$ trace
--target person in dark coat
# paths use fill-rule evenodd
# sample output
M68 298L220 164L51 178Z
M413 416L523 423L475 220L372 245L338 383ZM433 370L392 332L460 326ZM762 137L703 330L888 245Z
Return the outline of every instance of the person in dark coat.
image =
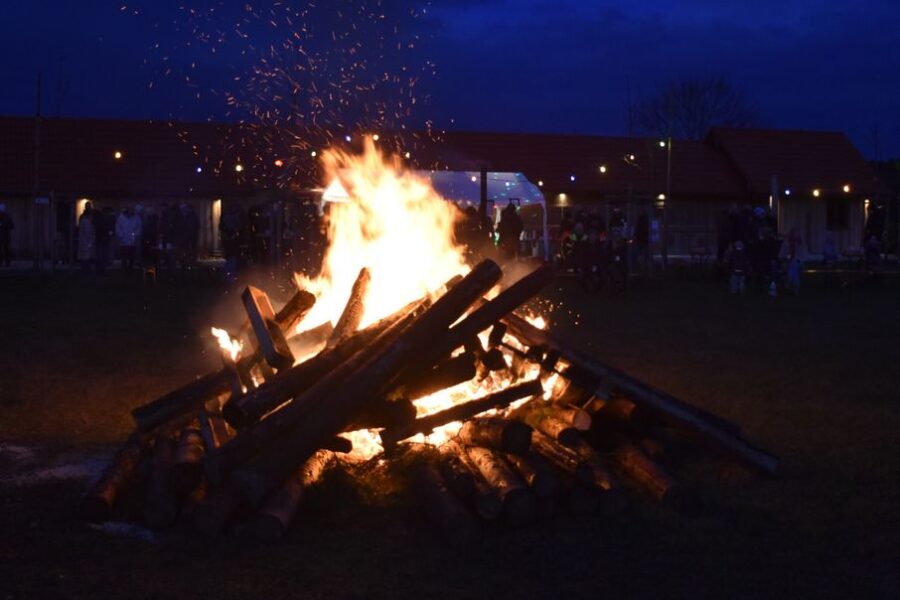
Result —
M153 207L147 207L142 215L141 260L144 267L157 265L157 251L159 243L160 218Z
M96 268L97 272L103 274L110 260L110 256L111 242L115 233L115 227L116 217L111 207L108 206L98 211L93 211L95 242L95 254Z
M11 251L10 251L12 232L14 228L14 221L7 211L7 208L5 204L0 203L0 261L4 266L9 267L11 263Z
M511 259L516 257L519 247L519 241L523 228L523 222L516 209L515 205L510 201L507 206L502 210L500 221L498 225L499 245L504 258Z

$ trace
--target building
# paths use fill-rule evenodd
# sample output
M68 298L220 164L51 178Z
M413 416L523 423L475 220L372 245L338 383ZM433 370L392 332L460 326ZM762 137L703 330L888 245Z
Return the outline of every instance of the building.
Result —
M835 232L841 249L860 246L868 205L886 192L870 166L842 133L716 128L702 141L568 135L447 132L436 140L419 136L391 137L390 146L414 169L521 172L544 193L552 229L579 211L594 211L605 218L619 210L633 223L643 214L656 221L669 254L716 253L717 224L723 212L736 205L768 206L777 212L781 233L798 226L813 253L818 253L826 229ZM273 233L306 213L292 208L323 185L314 152L292 148L282 135L236 125L81 119L0 118L0 200L6 203L17 225L12 248L16 256L31 256L37 247L45 257L66 259L73 247L75 223L86 199L116 209L126 204L190 203L201 217L201 251L209 255L218 251L218 224L224 205L279 206L278 217L265 234L283 240Z

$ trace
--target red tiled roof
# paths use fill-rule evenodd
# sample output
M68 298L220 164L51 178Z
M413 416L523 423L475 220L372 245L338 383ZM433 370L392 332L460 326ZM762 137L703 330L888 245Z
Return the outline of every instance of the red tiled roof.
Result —
M820 189L824 195L842 193L844 185L849 185L854 194L877 194L885 191L871 166L843 133L835 132L724 128L713 128L707 137L707 143L724 151L756 195L770 193L772 176L776 176L781 190L789 189L794 193L811 194L813 189Z
M164 122L87 119L45 118L40 123L40 191L91 195L170 196L248 194L254 189L246 182L247 174L240 176L234 171L233 159L226 161L224 149L233 131L232 127L210 124L175 124ZM11 194L31 193L34 184L35 119L22 117L0 117L0 192ZM116 151L124 154L120 160L113 158Z
M521 171L533 182L544 181L546 189L551 191L578 192L618 195L627 193L630 187L635 194L656 195L665 191L668 149L659 145L659 139L567 135L449 132L443 136L443 144L427 151L438 165L456 169L476 169L482 165L496 171ZM672 147L671 188L672 195L741 195L746 189L737 173L717 151L702 142L675 140ZM600 166L606 166L606 173L601 173ZM628 155L634 155L634 160L625 160Z

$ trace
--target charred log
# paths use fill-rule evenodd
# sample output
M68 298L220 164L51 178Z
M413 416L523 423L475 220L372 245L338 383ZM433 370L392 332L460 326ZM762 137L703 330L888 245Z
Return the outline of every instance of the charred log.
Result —
M153 402L143 405L132 410L132 416L139 431L146 433L179 417L195 411L209 401L230 390L228 370L223 369L206 375L161 397Z
M327 347L332 347L345 337L357 330L363 317L365 309L365 300L371 279L370 271L364 266L360 271L352 287L350 296L340 317L327 343Z
M294 357L276 320L276 316L266 293L252 286L247 286L241 296L257 343L264 359L273 369L286 369L293 365Z

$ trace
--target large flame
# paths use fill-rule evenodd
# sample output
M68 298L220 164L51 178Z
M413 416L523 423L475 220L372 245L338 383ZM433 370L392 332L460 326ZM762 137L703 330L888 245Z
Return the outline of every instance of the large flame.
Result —
M231 359L233 362L237 361L243 346L242 342L236 339L232 339L228 332L225 330L220 328L212 327L211 331L213 335L217 340L220 347Z
M368 267L371 277L361 327L365 326L432 292L454 276L468 271L463 256L463 249L454 242L453 231L459 210L439 196L428 182L403 169L397 160L387 160L376 148L371 139L367 139L362 155L352 155L338 151L328 151L322 156L328 181L339 181L347 196L345 201L330 203L326 217L328 244L320 276L314 280L298 276L298 284L317 295L316 305L304 321L318 323L327 320L336 323L349 297L355 279L362 267Z

